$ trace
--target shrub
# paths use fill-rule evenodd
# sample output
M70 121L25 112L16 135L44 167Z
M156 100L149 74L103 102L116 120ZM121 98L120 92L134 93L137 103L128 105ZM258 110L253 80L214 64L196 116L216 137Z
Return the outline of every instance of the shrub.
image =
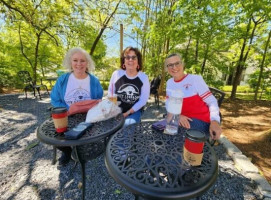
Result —
M250 87L246 85L244 86L237 86L237 93L252 93L254 92L252 87L251 89ZM232 86L230 85L226 85L228 86L224 86L220 89L223 90L225 92L231 92L232 90Z
M103 88L103 90L108 90L109 82L109 81L104 80L99 82L101 83L101 84Z

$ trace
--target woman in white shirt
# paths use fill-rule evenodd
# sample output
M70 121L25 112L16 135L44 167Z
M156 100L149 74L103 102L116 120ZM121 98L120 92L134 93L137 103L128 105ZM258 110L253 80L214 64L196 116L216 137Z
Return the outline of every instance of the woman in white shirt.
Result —
M52 90L51 95L51 103L53 107L65 107L68 109L74 103L85 100L94 99L101 99L103 96L103 89L98 78L90 73L95 67L94 63L90 56L84 49L78 48L71 48L67 53L64 59L63 64L69 72L62 75L58 78L56 83ZM71 147L58 147L63 153L59 160L59 164L63 165L67 164L70 160L72 151Z
M121 53L121 69L117 70L112 74L108 90L108 94L117 94L118 100L122 103L119 105L122 109L123 115L125 118L125 122L124 126L134 123L138 123L141 119L142 109L144 105L146 105L148 99L150 94L150 89L149 80L147 75L141 71L142 67L142 56L140 52L137 48L132 47L128 47Z
M208 135L215 140L219 138L221 134L222 130L220 126L220 122L219 109L216 98L213 96L204 80L200 75L186 74L184 72L184 65L179 54L174 53L168 56L165 61L165 66L168 72L172 77L172 78L168 80L166 88L167 98L170 96L172 91L181 90L184 96L183 99L183 104L179 122L180 126L189 129L197 129L204 132Z

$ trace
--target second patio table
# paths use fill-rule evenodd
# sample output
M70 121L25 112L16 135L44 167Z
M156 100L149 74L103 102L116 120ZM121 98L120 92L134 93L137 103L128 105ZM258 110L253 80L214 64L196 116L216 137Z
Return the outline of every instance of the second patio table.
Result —
M202 163L200 166L188 168L182 163L183 143L183 136L181 132L174 136L164 134L151 128L153 122L142 122L140 123L131 125L124 128L119 131L110 139L106 148L106 159L105 157L106 166L111 176L120 184L135 195L136 199L140 196L146 199L189 199L200 196L210 188L216 180L218 173L218 161L215 152L207 142L204 146L204 154Z

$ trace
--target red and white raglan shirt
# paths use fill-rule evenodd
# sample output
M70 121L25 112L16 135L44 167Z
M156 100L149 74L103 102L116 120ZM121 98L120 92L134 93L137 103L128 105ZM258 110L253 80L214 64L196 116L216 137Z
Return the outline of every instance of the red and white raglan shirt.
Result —
M183 104L181 114L190 118L195 118L203 121L209 123L214 120L220 123L219 109L216 98L213 96L204 80L203 80L202 76L198 75L186 74L180 81L176 81L172 78L167 81L166 94L168 100L168 97L172 91L181 90L183 93Z

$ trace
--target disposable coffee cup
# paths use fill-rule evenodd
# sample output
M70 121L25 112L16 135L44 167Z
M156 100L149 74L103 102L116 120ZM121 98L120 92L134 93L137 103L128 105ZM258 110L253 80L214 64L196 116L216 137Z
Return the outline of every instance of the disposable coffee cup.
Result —
M117 105L117 96L118 98L117 94L108 94L108 99L116 105Z
M53 108L51 113L52 115L52 117L55 127L57 133L62 133L66 131L67 131L68 121L67 109L64 107L55 107L57 108Z
M203 156L203 151L204 143L206 139L205 134L202 132L197 130L189 129L191 130L187 130L185 134L185 140L183 149L184 159L186 162L193 166L196 166L201 165L202 160Z

